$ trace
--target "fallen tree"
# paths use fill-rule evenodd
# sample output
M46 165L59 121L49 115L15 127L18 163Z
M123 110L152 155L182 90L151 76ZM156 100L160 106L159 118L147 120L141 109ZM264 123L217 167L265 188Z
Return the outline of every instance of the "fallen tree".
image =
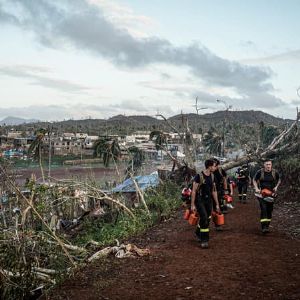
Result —
M241 165L247 163L254 161L258 162L262 161L267 158L270 158L283 153L293 152L299 150L299 143L300 135L298 130L300 114L297 109L297 114L296 119L289 127L285 129L277 136L273 140L265 149L260 149L258 144L255 151L253 148L245 155L241 157L235 161L231 161L223 165L224 170L228 170Z
M267 158L271 158L282 153L291 153L295 151L299 151L300 134L298 129L299 123L300 114L297 109L296 119L291 125L287 127L277 136L273 140L265 149L261 149L261 142L259 138L257 143L253 145L244 145L246 151L246 155L244 155L235 160L232 160L226 163L222 166L224 170L228 170L239 166L246 163L255 162L260 162ZM184 143L186 152L189 159L188 161L180 161L169 152L166 145L160 145L160 149L164 150L173 162L173 167L172 171L176 173L175 168L177 167L180 172L181 169L182 176L183 178L188 174L192 176L196 173L195 162L190 163L190 158L195 156L191 155L197 150L193 147L192 154L189 150L189 147L187 147L188 142L186 139L186 135L178 132L180 131L171 124L168 121L163 115L158 115L163 118L170 128L179 134ZM188 122L185 122L185 133L190 132L190 130L188 127ZM195 147L195 143L191 143L192 146Z

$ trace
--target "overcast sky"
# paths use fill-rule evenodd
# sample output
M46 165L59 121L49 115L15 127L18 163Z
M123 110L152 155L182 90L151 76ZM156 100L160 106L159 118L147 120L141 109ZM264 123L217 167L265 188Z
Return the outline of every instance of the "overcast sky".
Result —
M293 119L296 114L296 105L300 106L300 99L296 92L300 85L300 40L299 36L300 20L300 0L254 0L250 1L230 0L159 0L0 0L0 119L9 116L47 120L79 119L84 118L107 118L117 114L133 115L140 114L154 115L159 112L169 116L182 112L196 112L193 106L197 96L199 107L207 108L200 113L212 112L232 105L232 110L262 110L273 115ZM220 98L224 103L215 101Z

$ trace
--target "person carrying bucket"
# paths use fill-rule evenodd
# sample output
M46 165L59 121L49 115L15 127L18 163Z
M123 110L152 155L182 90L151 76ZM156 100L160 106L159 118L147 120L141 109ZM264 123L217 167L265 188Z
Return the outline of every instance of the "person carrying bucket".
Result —
M209 159L205 161L205 170L195 176L193 183L191 201L191 209L194 213L198 212L200 219L198 225L196 229L196 235L199 239L201 244L201 248L208 248L209 236L209 225L211 217L213 205L213 200L218 213L220 210L217 193L216 186L213 173L216 169L216 163L213 159Z
M262 169L258 170L253 179L253 184L257 198L259 202L261 211L260 218L262 233L269 233L269 227L272 217L273 205L274 199L277 194L277 190L281 182L280 174L272 167L272 160L268 159L264 161L264 166Z
M228 212L227 205L227 204L224 198L225 193L228 194L227 175L226 171L221 167L220 162L217 158L212 159L216 162L216 169L213 173L215 178L216 187L218 198L219 206L222 213L222 214L226 214ZM219 225L215 223L215 227L217 231L218 231L222 230L220 225ZM213 202L213 206L215 210L215 206Z

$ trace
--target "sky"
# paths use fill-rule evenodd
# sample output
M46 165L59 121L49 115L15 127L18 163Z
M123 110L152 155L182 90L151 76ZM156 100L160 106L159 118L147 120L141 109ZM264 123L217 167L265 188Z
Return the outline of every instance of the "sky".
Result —
M53 121L68 119L107 118L120 114L127 115L151 115L162 114L167 117L180 113L196 113L195 102L196 97L200 114L226 109L237 110L260 110L282 118L296 118L296 107L300 105L300 94L296 94L300 86L300 40L298 34L300 26L300 0L254 0L250 1L230 0L163 0L17 0L0 0L0 120L8 116Z

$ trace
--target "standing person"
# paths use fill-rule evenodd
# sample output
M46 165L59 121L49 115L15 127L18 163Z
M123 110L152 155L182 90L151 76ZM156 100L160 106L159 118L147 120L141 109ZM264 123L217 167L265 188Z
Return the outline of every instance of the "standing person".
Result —
M262 190L267 189L275 195L280 184L281 180L279 173L272 167L272 161L268 159L264 161L264 166L262 169L258 170L254 177L253 181L253 185L256 193L261 193ZM269 227L272 217L273 206L273 202L268 202L262 197L257 197L259 202L261 211L260 218L262 232L265 233L269 232Z
M233 200L234 186L234 182L232 177L230 176L228 176L227 179L227 188L228 194ZM226 203L226 206L229 208L233 209L234 207L233 208L233 203Z
M238 192L239 202L242 203L246 204L247 195L247 191L250 179L249 174L248 166L246 165L242 165L242 167L237 169L237 180Z
M201 244L201 248L208 248L209 234L209 226L213 205L213 201L215 202L216 210L218 211L220 210L218 200L216 186L214 181L214 177L213 173L216 168L216 163L213 159L209 159L205 161L205 170L195 176L192 189L191 206L191 210L194 212L198 212L200 218L199 223L196 229L196 234L199 239Z
M225 192L227 192L227 174L224 169L220 166L220 162L217 158L212 159L216 162L216 170L214 171L214 175L215 179L217 192L218 196L218 200L221 212L224 214L228 213L227 212L227 207L225 202L224 197ZM218 230L218 226L216 226L217 228Z

